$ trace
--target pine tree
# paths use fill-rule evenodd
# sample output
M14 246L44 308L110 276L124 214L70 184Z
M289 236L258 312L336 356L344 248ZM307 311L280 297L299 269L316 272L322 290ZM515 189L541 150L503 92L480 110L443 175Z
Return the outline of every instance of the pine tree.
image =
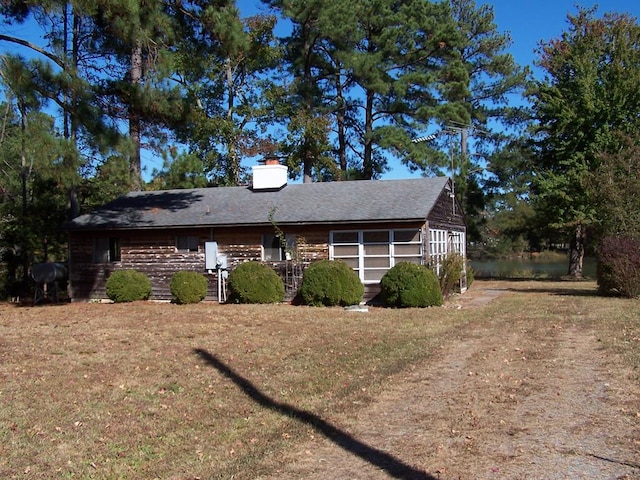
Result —
M344 171L355 165L359 171L357 178L376 178L386 170L388 155L394 155L408 163L417 149L411 145L412 129L426 125L435 118L444 118L456 110L457 83L465 84L466 76L454 48L460 41L447 5L419 0L404 2L391 0L367 1L363 0L310 2L273 0L268 5L278 8L294 25L292 35L285 40L288 55L288 68L294 79L295 95L288 97L294 111L304 113L305 121L291 124L317 127L302 129L298 158L304 166L305 179L309 177L314 158L318 159L330 152L327 142L336 137L333 165Z
M522 107L510 105L510 100L517 95L523 94L528 82L529 71L518 66L511 54L506 52L512 41L507 33L499 33L494 17L493 7L487 4L477 6L475 0L451 0L452 13L463 41L458 49L459 57L467 72L468 78L468 89L461 102L468 114L466 123L458 123L452 118L447 120L448 128L460 136L460 149L455 153L455 167L456 193L464 209L468 222L468 236L471 241L480 241L480 231L485 218L481 214L486 206L485 190L483 170L486 159L482 157L513 142L525 125ZM476 155L469 154L470 144L474 145Z
M58 224L64 220L65 207L64 196L64 169L55 166L55 161L60 158L61 144L54 135L53 119L39 111L43 98L38 93L29 63L23 58L5 55L0 65L0 72L7 96L7 101L4 105L0 141L0 155L4 161L0 181L2 222L0 226L0 246L7 269L5 285L13 295L22 295L27 291L29 267L34 260L45 261L55 250L60 255Z
M259 131L273 118L264 106L264 99L270 86L270 71L276 66L280 56L273 34L275 17L262 15L241 19L238 9L234 5L221 2L214 8L199 9L195 4L190 12L190 18L195 20L192 30L178 50L178 66L177 75L190 107L188 120L180 131L180 137L193 153L202 159L204 168L216 185L238 185L244 181L246 176L240 160L255 153L258 148Z
M88 2L83 6L94 23L95 54L102 58L103 72L96 79L95 86L104 108L115 121L126 121L128 125L130 175L131 189L138 190L142 187L141 168L141 151L145 134L149 139L145 147L153 148L162 143L164 128L170 128L183 114L182 92L169 80L172 73L172 53L179 40L178 36L179 28L174 19L175 8L182 8L180 3L160 0L145 1L139 0L101 0L96 2Z

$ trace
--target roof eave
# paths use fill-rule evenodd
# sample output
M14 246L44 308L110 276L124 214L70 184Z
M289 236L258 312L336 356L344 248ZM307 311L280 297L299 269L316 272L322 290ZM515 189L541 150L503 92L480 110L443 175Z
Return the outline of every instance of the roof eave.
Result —
M260 223L220 223L178 224L137 226L123 225L87 225L63 228L63 230L68 232L109 231L158 230L163 229L183 229L206 228L239 228L262 227L270 227L274 225L269 222L262 222ZM418 218L400 218L378 219L359 219L337 220L301 221L288 221L276 222L280 226L309 226L330 225L373 224L404 223L422 223L427 221L425 217Z

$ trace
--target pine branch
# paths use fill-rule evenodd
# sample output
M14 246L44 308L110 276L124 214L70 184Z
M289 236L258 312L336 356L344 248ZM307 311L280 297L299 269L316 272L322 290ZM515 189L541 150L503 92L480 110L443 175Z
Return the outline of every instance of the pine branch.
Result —
M0 34L0 41L5 41L18 44L26 47L32 50L45 56L51 60L63 69L67 71L67 64L58 57L43 49L37 45L19 38L14 37L2 34Z

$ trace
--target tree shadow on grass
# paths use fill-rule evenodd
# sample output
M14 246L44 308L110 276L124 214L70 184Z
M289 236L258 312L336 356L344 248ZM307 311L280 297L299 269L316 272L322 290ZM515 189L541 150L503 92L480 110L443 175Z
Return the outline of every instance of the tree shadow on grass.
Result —
M522 293L543 293L555 296L582 297L597 297L603 295L595 288L565 288L556 284L550 285L546 285L540 282L539 287L530 288L532 287L524 287L512 286L507 289L508 291Z
M473 285L469 292L498 291L522 293L542 293L556 296L591 297L596 297L603 296L598 290L597 286L594 286L595 280L590 278L574 279L564 277L562 278L526 279L527 278L501 279L495 279L493 280L483 279Z
M257 404L310 426L340 447L350 453L385 471L394 478L409 480L436 480L436 478L407 464L390 454L361 442L349 434L332 425L317 415L274 400L263 393L247 379L238 374L214 355L202 349L194 349L194 353L242 389L246 395L253 399Z

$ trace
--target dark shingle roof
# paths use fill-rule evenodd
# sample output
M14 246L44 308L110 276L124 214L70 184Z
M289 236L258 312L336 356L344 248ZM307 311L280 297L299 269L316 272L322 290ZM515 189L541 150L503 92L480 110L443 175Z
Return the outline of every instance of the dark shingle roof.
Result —
M64 225L67 230L90 229L123 229L214 226L270 225L269 213L273 212L273 220L280 225L372 222L389 221L424 221L449 180L444 177L399 180L385 180L330 182L306 184L290 184L277 191L254 191L247 187L230 187L142 192L132 192L88 214L81 216Z

